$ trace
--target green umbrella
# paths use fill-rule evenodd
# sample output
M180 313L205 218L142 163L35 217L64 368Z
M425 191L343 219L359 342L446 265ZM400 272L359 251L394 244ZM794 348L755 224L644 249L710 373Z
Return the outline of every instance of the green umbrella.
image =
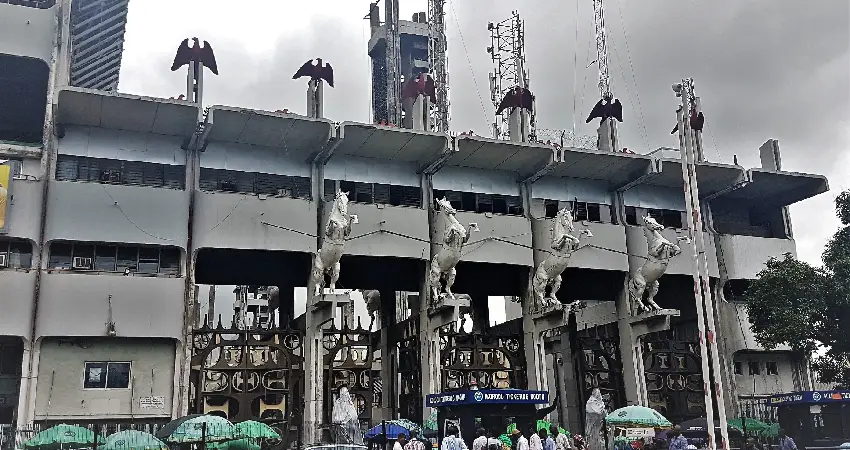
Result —
M75 425L59 424L38 433L32 438L24 443L24 449L41 450L66 449L75 449L93 446L96 437L93 431ZM101 442L103 438L97 435L97 441Z
M197 415L190 418L185 418L177 419L173 422L180 422L174 426L169 424L161 430L157 432L157 437L168 443L180 444L183 443L194 443L201 442L202 438L207 442L218 442L233 439L236 431L234 425L227 420L221 417L212 415ZM206 426L204 430L204 423Z
M145 432L133 430L128 430L115 433L107 437L99 450L168 450L168 446L151 434Z
M655 410L647 407L633 405L620 408L609 414L606 418L606 423L610 425L626 427L642 427L665 428L672 427L672 423Z
M778 433L780 428L778 423L770 423L768 427L761 431L760 434L765 437L772 438L778 437Z
M260 450L261 448L257 439L253 439L243 438L245 439L240 439L224 442L211 443L206 445L206 450Z
M235 437L241 439L247 438L256 439L280 439L280 435L272 428L266 424L251 420L246 420L235 425Z
M437 418L437 414L436 410L432 410L431 414L430 414L428 419L423 422L423 428L427 430L438 430Z
M498 439L502 442L503 446L508 446L506 447L511 448L513 447L513 443L508 434L503 434L498 437Z
M748 434L758 434L770 427L770 425L755 419L749 418L744 419L740 418L736 418L727 421L729 428L730 428L743 434L744 423L743 422L744 420Z

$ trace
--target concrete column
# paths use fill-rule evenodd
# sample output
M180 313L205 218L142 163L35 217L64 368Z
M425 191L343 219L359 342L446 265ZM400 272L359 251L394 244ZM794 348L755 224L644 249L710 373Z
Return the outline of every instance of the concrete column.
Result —
M471 305L471 309L473 322L473 326L472 330L475 332L482 332L488 328L489 328L490 319L489 314L489 301L488 296L477 294L472 296Z
M383 290L379 292L381 296L380 329L381 375L383 387L379 417L373 418L376 420L389 420L393 418L393 396L397 395L396 388L396 347L390 334L391 327L395 324L394 320L396 309L396 295L395 291L389 290Z
M609 118L602 121L597 131L598 133L598 150L606 152L613 152L618 151L619 147L617 128L615 119Z
M308 82L307 93L307 116L313 118L323 118L323 82L319 80L311 80Z
M532 314L531 307L533 303L531 289L528 285L526 296L523 301L523 342L527 369L528 387L529 390L548 390L548 385L546 375L544 342L541 334L543 330L538 330Z
M577 350L572 348L570 341L570 334L566 332L561 334L558 346L559 350L556 354L556 369L558 373L560 399L560 418L562 427L569 430L578 430L583 429L581 418L581 397L579 394L583 380L576 379L576 362L574 352ZM583 358L583 354L577 356Z
M627 283L616 302L617 320L621 357L623 364L623 378L626 401L628 405L645 404L646 397L644 373L642 369L642 350L639 338L634 332L629 320L631 316L628 296Z

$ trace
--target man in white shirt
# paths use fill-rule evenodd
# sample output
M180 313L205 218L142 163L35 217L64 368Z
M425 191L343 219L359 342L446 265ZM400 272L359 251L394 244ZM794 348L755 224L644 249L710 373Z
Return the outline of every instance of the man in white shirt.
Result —
M442 441L441 450L468 450L468 448L463 440L459 436L458 438L459 431L457 427L452 425L447 428L445 437Z
M485 432L484 428L478 428L476 431L477 438L472 442L472 450L485 450L487 445L487 441L488 439Z
M541 438L538 433L539 432L535 432L531 434L529 441L530 446L530 450L543 450L543 442Z
M512 436L514 440L515 444L514 450L530 450L529 445L528 439L524 437L519 429L513 429Z
M403 450L404 446L406 442L406 435L403 433L399 433L395 442L393 446L393 450Z
M571 450L570 440L565 434L561 433L556 424L550 424L550 433L555 442L556 450Z

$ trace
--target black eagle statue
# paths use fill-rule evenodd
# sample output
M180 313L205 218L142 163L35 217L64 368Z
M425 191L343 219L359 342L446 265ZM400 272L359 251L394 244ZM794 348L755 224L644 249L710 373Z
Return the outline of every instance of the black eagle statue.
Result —
M216 60L211 46L207 41L203 41L203 47L200 46L200 40L196 37L192 38L193 46L189 47L189 39L184 39L180 45L175 56L171 71L176 71L181 67L190 63L201 64L209 69L213 74L218 75Z
M526 88L519 86L515 86L509 90L500 103L497 108L496 115L500 115L505 109L512 108L524 108L530 112L533 110L534 100L534 95Z
M436 102L435 80L426 72L422 72L417 77L410 80L404 85L402 92L402 98L415 98L421 94L429 98L432 103Z
M326 63L323 65L322 58L315 58L316 64L312 64L314 60L309 60L302 65L292 77L292 80L307 76L311 78L311 80L323 80L327 82L330 87L334 87L334 82L333 69L331 65Z
M599 100L593 108L586 120L586 124L597 118L601 119L600 123L610 117L615 118L618 122L623 122L622 113L622 105L620 101L609 96Z

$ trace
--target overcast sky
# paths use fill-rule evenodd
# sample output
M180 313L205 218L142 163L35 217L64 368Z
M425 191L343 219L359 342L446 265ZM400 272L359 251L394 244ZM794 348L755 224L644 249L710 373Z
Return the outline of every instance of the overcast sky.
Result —
M793 224L800 258L819 265L823 245L839 225L831 205L836 194L850 186L850 128L847 121L850 116L850 2L843 0L715 0L707 3L690 0L605 0L613 92L624 104L625 123L620 127L621 144L640 153L678 144L670 134L677 102L669 86L683 77L693 77L706 115L705 154L709 161L731 163L735 154L744 167L758 166L758 147L768 138L780 139L784 170L828 175L832 191L792 207ZM290 80L295 70L308 59L321 57L335 66L336 89L325 89L325 115L334 120L369 121L370 67L366 52L368 0L254 0L246 2L211 0L148 0L130 2L120 91L151 96L176 96L185 90L185 72L168 70L180 40L193 35L212 43L221 75L206 77L205 103L273 110L286 108L305 113L305 82ZM579 134L595 134L595 124L585 125L583 120L598 97L596 67L585 68L595 59L592 1L540 0L449 0L446 19L449 48L452 130L488 135L494 107L489 102L487 77L492 65L485 50L490 43L487 23L506 19L515 8L526 21L527 64L537 101L539 128L576 129ZM425 0L401 0L401 19L409 19L414 12L427 10Z

